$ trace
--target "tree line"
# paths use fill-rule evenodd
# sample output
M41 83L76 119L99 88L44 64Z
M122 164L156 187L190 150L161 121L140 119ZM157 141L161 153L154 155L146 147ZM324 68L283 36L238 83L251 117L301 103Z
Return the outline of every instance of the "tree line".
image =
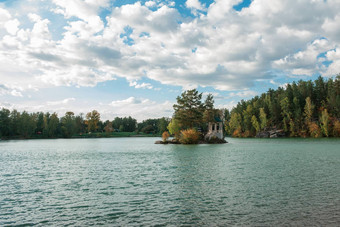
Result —
M46 113L40 112L30 113L26 111L20 112L3 108L0 111L0 138L30 138L39 136L44 138L71 137L78 134L98 132L102 133L123 132L131 132L161 135L164 131L168 131L178 139L184 130L189 130L193 137L197 134L203 135L207 130L208 123L218 120L224 120L226 133L235 137L254 137L263 132L274 130L281 130L286 136L295 137L340 137L340 74L334 79L330 78L326 80L321 76L314 81L300 81L287 84L285 88L271 89L266 92L247 101L241 100L231 111L227 110L222 111L214 108L214 99L210 93L202 102L202 94L195 89L186 91L177 97L177 102L174 106L174 114L172 119L167 118L149 119L139 122L130 116L122 118L118 117L111 121L101 121L99 112L94 110L86 114L76 115L72 112L67 112L60 119L56 113Z
M285 88L280 87L276 90L270 89L266 92L247 101L241 100L230 112L226 111L226 119L225 128L227 133L235 137L253 137L264 131L279 129L283 131L286 136L295 137L340 137L340 74L334 79L330 78L325 80L321 75L314 81L300 81L287 84Z
M66 112L64 116L59 117L57 113L39 112L30 113L26 111L20 112L16 110L11 111L3 107L0 111L0 138L4 138L8 139L15 138L69 138L76 135L80 135L88 133L101 133L124 132L130 132L152 134L160 134L165 131L170 120L166 118L152 119L148 119L138 123L137 120L131 117L117 117L110 121L111 120L102 121L99 112L95 110L87 113L86 115L82 114L76 115L70 111Z

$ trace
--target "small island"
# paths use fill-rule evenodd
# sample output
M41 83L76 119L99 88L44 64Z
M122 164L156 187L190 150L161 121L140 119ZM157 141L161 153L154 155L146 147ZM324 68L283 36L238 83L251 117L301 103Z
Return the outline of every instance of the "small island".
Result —
M155 144L216 144L227 143L224 138L223 125L224 111L214 108L214 100L211 94L207 95L206 99L202 103L202 93L200 93L195 89L184 91L180 96L177 97L177 104L174 105L174 114L167 128L168 128L169 134L166 130L162 135L162 141L156 141ZM175 137L169 141L170 134Z

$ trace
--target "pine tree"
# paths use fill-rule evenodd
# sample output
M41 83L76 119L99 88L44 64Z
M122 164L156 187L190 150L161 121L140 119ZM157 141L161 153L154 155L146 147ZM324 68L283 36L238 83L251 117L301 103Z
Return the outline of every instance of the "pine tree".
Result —
M199 127L202 122L202 119L204 110L204 106L201 101L202 95L202 93L197 93L199 92L195 89L192 90L190 90L183 92L180 97L179 95L177 98L177 102L178 103L173 106L175 111L175 117L184 128L186 128Z

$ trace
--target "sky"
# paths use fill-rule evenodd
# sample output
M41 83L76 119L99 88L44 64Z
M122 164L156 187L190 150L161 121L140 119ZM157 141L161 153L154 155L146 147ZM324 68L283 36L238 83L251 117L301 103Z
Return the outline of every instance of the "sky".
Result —
M232 108L242 99L247 100L268 90L299 80L313 80L320 75L328 79L340 73L340 0L189 0L178 1L166 0L146 1L124 0L0 0L0 107L32 112L56 112L62 117L66 111L72 111L77 114L86 113L94 109L99 111L103 120L111 120L117 117L131 116L140 121L149 118L171 117L176 97L186 90L196 88L205 96L210 93L214 95L216 108Z

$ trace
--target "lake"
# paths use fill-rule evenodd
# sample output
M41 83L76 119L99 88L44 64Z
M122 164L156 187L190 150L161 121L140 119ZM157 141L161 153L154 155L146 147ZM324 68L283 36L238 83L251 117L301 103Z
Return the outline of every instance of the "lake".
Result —
M103 138L101 139L64 139L46 140L0 141L0 226L13 225L69 225L86 226L90 225L129 226L179 225L192 226L224 226L228 225L251 226L340 226L340 139L241 139L227 138L228 144L216 145L156 145L152 143L158 138Z

